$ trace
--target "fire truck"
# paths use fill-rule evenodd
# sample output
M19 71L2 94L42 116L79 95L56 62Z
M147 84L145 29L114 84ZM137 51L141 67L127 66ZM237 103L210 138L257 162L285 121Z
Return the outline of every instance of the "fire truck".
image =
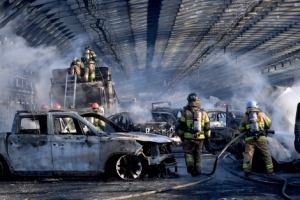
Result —
M49 94L50 101L51 107L56 103L62 105L65 109L70 108L79 109L90 108L92 104L96 102L103 107L109 114L113 110L117 101L116 94L112 80L111 70L107 67L96 67L95 71L96 75L94 82L79 82L76 74L72 75L69 74L69 68L61 69L56 69L52 70L51 86ZM84 74L83 68L81 74Z

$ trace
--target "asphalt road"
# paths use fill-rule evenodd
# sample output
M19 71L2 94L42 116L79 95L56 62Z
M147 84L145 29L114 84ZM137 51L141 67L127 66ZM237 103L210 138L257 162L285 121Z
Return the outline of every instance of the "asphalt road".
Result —
M13 180L3 181L0 182L0 199L13 200L20 199L24 200L39 199L100 199L184 199L232 200L275 199L287 199L282 193L284 183L275 181L267 177L263 174L254 174L250 176L259 182L244 178L241 163L235 161L229 156L224 159L219 160L216 171L212 176L207 176L203 175L196 177L192 177L186 170L183 154L181 147L176 147L174 150L178 164L178 173L174 176L152 179L148 179L133 181L125 181L113 179L103 179L100 177L95 178L75 177L47 178L22 178L18 177ZM292 199L300 199L300 172L295 172L277 171L275 178L278 179L285 178L288 184L284 192ZM203 157L203 173L211 173L216 156L204 152ZM298 187L290 185L298 185Z

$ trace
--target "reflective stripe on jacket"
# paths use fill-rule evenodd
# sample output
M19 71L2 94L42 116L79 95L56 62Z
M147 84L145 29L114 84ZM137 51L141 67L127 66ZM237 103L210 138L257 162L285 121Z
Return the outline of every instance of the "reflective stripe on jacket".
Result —
M193 133L188 132L188 129L192 129L193 123L193 114L190 110L186 109L182 114L181 118L180 119L179 132L179 136L182 137L182 136L186 139L205 139L205 137L210 137L211 131L209 130L203 132L205 133L200 134L198 138L194 138L194 137ZM201 129L204 130L205 123L209 122L209 118L206 112L202 110L201 111L202 116L201 121Z
M82 59L84 60L84 64L94 64L96 60L96 56L97 57L94 51L91 50L89 54L89 59L87 59L85 51L82 55Z
M252 112L257 112L258 123L259 129L265 131L265 130L270 128L272 124L272 123L271 119L267 118L269 117L259 109L255 108L250 108L252 109L247 109L246 115L244 117L241 122L240 126L239 127L240 132L243 132L250 131L251 125L249 118L249 116L247 113ZM267 140L267 137L265 136L261 136L260 135L259 140ZM253 140L252 137L246 137L245 141L246 140Z

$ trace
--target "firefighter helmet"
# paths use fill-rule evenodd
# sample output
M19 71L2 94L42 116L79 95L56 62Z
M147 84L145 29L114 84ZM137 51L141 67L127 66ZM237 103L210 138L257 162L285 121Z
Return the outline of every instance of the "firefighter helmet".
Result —
M42 110L46 110L49 109L48 105L47 104L43 104L41 107Z
M99 107L98 103L93 103L92 106L93 109L98 109Z
M199 100L199 99L196 93L190 93L187 98L188 101L191 102L198 100Z
M55 109L61 109L63 107L60 105L61 104L55 103L53 107Z
M246 108L258 108L258 106L257 102L253 100L249 100L247 103Z

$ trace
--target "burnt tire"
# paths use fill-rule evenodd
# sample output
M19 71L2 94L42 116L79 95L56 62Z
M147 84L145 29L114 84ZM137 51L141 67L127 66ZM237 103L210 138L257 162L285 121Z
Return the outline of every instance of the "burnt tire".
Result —
M0 180L4 178L4 167L0 159Z
M7 163L1 158L0 159L0 180L7 179L11 176L10 171L9 171Z
M115 164L115 168L117 177L123 179L123 180L138 179L142 173L142 168L143 170L142 164L140 160L137 156L129 155L122 155L116 160Z

